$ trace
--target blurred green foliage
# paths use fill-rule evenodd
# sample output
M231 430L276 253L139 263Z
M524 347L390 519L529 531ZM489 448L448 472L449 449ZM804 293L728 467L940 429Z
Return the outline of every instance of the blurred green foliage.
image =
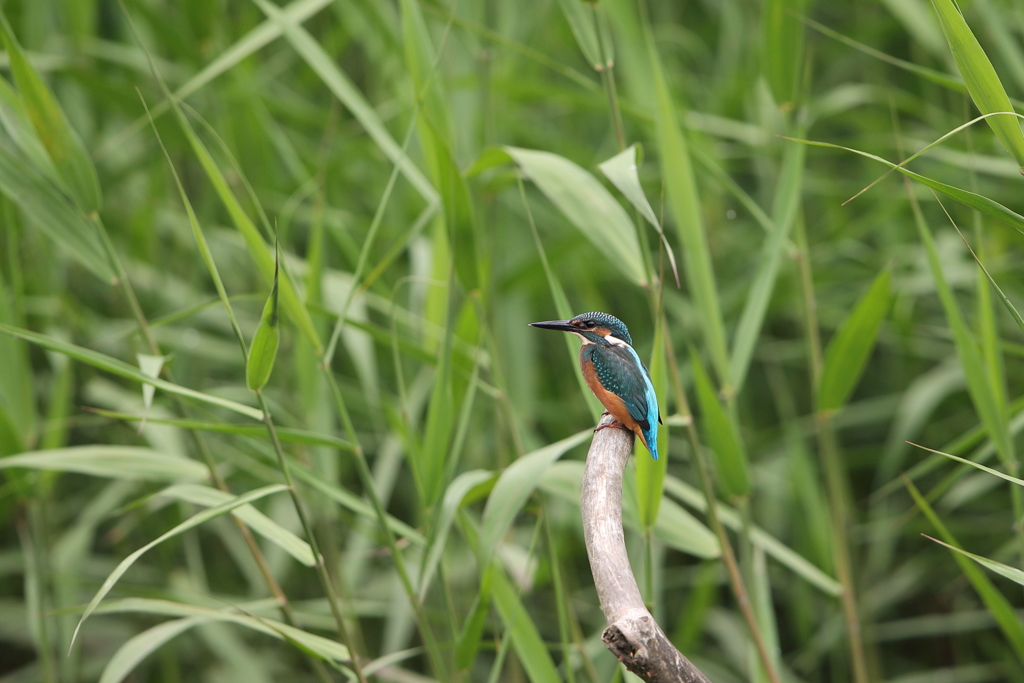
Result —
M1009 0L816 3L811 0L660 1L342 0L11 0L3 5L0 77L0 682L366 680L613 682L627 676L599 640L605 624L592 585L578 516L581 463L598 408L578 377L575 343L526 324L598 309L624 319L661 395L663 461L628 466L624 499L627 539L640 585L665 633L714 681L990 681L1024 679L1021 577L1024 543L1017 437L1024 423L1021 316L1021 125L1008 111L1024 98L1024 9ZM896 174L890 168L959 127Z

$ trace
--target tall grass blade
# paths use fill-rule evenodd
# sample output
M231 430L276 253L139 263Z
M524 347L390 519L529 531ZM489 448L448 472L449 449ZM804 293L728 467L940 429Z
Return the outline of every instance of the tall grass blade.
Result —
M56 99L26 56L13 32L5 14L0 11L0 28L15 82L22 96L27 113L63 182L64 186L80 210L88 215L98 211L102 202L100 187L97 174L84 143L71 126Z
M702 333L709 350L716 373L724 384L730 376L727 345L709 248L704 230L700 200L691 162L688 143L679 126L679 121L672 95L669 89L650 25L645 21L643 28L648 54L648 64L656 95L657 105L655 115L657 145L668 202L682 243L684 266L690 295L694 301L700 316Z
M953 333L958 357L963 368L972 402L1000 456L1006 463L1013 460L1013 446L1008 434L1008 417L1001 408L995 389L991 384L978 343L963 318L950 286L944 276L932 233L916 201L911 203L920 238L925 247L930 270L948 323Z
M401 169L403 174L429 204L436 204L440 199L436 190L395 141L373 108L337 64L299 23L294 15L287 15L279 8L266 0L253 0L268 17L278 25L295 50L307 63L345 107L351 112L386 156Z
M57 449L34 451L0 458L0 469L23 468L39 470L71 472L123 480L166 481L193 481L205 479L209 474L207 468L198 462L141 447L114 445L85 445Z
M1014 108L991 62L966 22L953 0L931 0L947 42L973 101L981 113L1008 112L1008 116L996 116L986 120L996 136L1024 171L1024 135L1017 120L1013 115Z
M723 490L729 498L746 497L751 491L746 453L736 426L720 402L708 377L697 355L692 352L691 357L695 389L701 412L701 426L706 439L716 457L715 461Z
M776 281L786 247L800 208L805 155L801 145L790 145L785 149L773 204L771 228L764 243L738 325L734 334L730 364L730 378L735 391L739 392L745 381L750 363Z
M560 683L561 679L545 643L542 639L532 618L526 610L504 572L499 566L494 565L492 571L492 595L502 621L511 637L512 644L531 683Z

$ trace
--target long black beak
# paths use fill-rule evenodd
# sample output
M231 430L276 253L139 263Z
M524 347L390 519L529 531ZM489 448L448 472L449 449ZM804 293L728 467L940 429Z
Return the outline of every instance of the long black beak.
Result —
M554 320L556 321L531 322L530 325L535 327L566 332L579 332L578 328L564 320Z

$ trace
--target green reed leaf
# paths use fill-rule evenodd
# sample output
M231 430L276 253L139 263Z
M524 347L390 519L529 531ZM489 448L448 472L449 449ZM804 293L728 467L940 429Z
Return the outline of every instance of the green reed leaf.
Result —
M275 362L280 341L279 312L279 270L280 252L278 247L275 263L274 278L270 294L265 304L260 321L250 346L246 370L247 384L250 390L260 391L268 381Z
M695 389L701 411L701 426L705 437L716 457L717 468L724 492L730 497L741 497L749 494L750 490L747 457L738 430L718 398L712 384L697 355L692 352L691 357Z
M955 4L952 0L931 0L947 42L973 101L981 113L1007 112L1012 115L990 117L987 121L998 139L1011 154L1024 173L1024 135L1016 118L1012 116L1014 108L991 62Z
M887 268L875 278L870 287L838 329L826 349L818 396L818 410L829 411L837 410L845 403L859 381L876 340L881 324L889 308L891 271Z

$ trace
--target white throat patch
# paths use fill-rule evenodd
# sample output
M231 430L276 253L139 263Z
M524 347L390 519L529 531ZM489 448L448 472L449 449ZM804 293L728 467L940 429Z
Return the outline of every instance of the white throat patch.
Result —
M614 336L609 334L605 339L613 346L630 346L627 342Z

